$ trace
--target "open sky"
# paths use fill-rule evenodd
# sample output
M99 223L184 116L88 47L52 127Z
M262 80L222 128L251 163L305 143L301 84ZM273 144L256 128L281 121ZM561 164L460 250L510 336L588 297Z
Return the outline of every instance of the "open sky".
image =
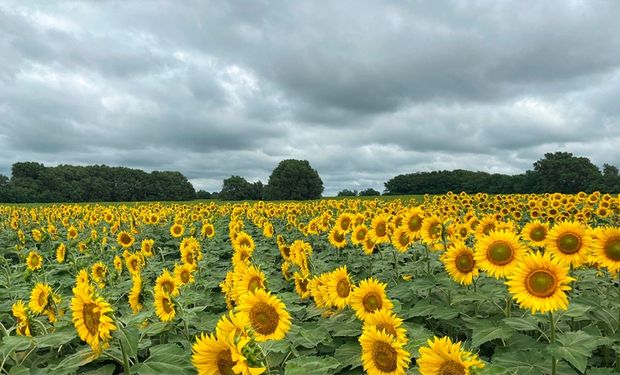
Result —
M561 150L588 157L599 166L606 162L620 167L620 1L362 1L1 1L0 6L0 173L10 175L10 165L17 161L37 161L46 164L106 164L154 170L178 170L187 176L197 189L219 190L223 179L234 174L265 182L280 159L307 159L321 176L328 196L344 188L383 190L383 182L397 174L454 168L520 174L546 153Z

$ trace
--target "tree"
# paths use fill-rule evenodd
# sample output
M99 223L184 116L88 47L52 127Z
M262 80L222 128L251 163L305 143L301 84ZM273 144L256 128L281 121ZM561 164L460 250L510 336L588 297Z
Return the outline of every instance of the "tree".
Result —
M553 153L546 153L543 159L538 160L533 164L534 168L533 172L536 178L536 188L537 192L546 192L577 193L581 191L588 192L596 190L600 185L602 176L598 167L591 163L590 159L583 157L575 157L572 153L564 152L557 152Z
M245 178L238 176L232 176L229 178L224 180L222 189L219 195L219 199L226 200L247 200L251 196L252 186Z
M358 193L357 190L353 190L345 189L337 193L338 198L339 197L346 197L357 196Z
M372 188L368 188L359 192L359 196L380 196L381 194L380 192Z
M301 160L290 159L281 161L273 171L269 179L266 191L266 195L267 199L278 200L301 200L316 199L320 198L324 189L322 181L317 171L311 167L307 160Z
M620 190L620 172L617 167L608 164L604 164L603 167L601 190L611 193L618 193Z
M196 199L212 199L212 195L210 192L203 190L198 190L196 193Z

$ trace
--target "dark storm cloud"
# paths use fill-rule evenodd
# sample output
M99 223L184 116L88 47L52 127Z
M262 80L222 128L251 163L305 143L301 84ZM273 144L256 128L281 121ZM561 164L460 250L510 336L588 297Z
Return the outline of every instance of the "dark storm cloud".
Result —
M486 1L389 2L363 1L314 2L246 2L212 1L2 2L0 10L0 172L9 173L12 162L30 159L46 163L109 164L156 170L170 169L184 172L199 189L218 190L223 179L233 174L264 181L280 160L287 158L308 159L322 176L329 195L345 188L382 190L382 183L398 173L459 168L506 173L521 173L546 152L563 150L590 157L597 165L605 162L620 165L620 111L616 101L620 94L620 6L616 1L559 1L514 3Z

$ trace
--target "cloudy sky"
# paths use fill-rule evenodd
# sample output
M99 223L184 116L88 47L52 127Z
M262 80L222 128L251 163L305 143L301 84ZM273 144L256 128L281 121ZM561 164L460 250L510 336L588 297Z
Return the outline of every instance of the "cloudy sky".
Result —
M383 182L400 173L456 168L519 174L547 152L563 150L591 158L599 166L606 162L620 166L620 2L616 1L334 1L10 1L0 0L0 173L10 175L10 165L17 161L37 161L46 164L107 164L154 170L179 170L199 189L220 190L222 180L234 174L265 182L280 159L307 159L322 177L328 195L343 189L383 188Z

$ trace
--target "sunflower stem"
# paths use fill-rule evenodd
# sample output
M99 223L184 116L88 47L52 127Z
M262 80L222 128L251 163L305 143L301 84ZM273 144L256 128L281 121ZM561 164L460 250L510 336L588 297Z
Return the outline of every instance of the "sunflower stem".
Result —
M550 343L552 346L555 342L555 330L556 330L554 317L552 312L549 312L550 328ZM554 355L552 355L551 358L551 375L556 375L557 371L556 366L556 359Z
M393 255L394 265L395 276L396 282L398 282L399 274L399 270L397 254L397 251L394 247L393 251Z
M130 375L130 370L128 356L125 347L120 339L119 340L119 346L120 344L123 360L123 366L125 374Z

